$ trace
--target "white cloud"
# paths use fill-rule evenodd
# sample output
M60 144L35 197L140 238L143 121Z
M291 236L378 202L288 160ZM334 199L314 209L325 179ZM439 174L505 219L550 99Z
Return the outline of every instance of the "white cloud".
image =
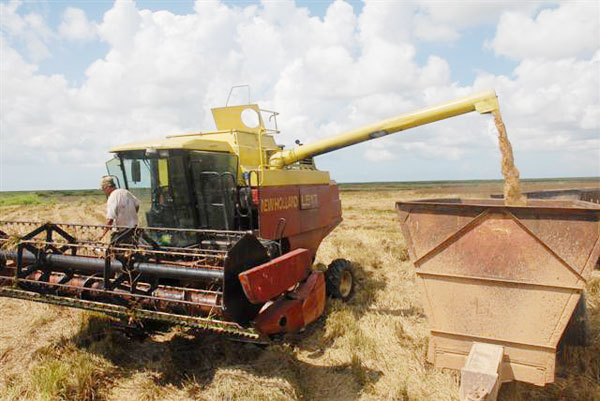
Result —
M495 23L500 15L508 11L518 12L527 15L531 14L543 4L556 3L556 1L542 1L536 0L520 1L490 0L485 1L471 0L448 0L444 1L434 0L416 0L417 9L414 21L415 27L414 31L417 38L427 41L453 41L461 37L461 31L468 27L485 24Z
M444 1L434 0L417 0L416 3L420 6L420 11L428 14L436 21L450 24L456 27L461 28L477 24L486 23L495 23L500 15L508 10L515 11L528 14L536 10L543 4L556 4L559 0L551 1L546 1L534 0L519 2L521 1L489 0L485 1L471 0L448 0Z
M63 14L63 20L58 29L59 34L66 39L77 41L85 41L93 39L96 37L96 25L87 19L85 12L81 9L71 7L67 7Z
M122 0L120 1L115 1L114 6L104 14L104 18L99 27L99 32L100 38L108 43L111 47L112 51L126 53L132 50L137 34L139 30L142 17L141 13L137 10L134 0Z
M306 142L483 89L496 88L511 139L518 152L562 151L581 154L582 166L593 166L595 149L599 149L600 109L598 73L600 56L580 49L569 57L546 59L525 57L511 74L493 75L482 71L472 85L461 86L451 80L451 63L435 54L418 64L414 30L422 18L441 25L440 32L422 31L418 36L451 36L492 13L497 20L505 9L494 2L489 7L477 6L465 16L456 9L445 10L439 3L367 2L358 16L349 4L339 0L331 4L324 18L312 17L306 9L296 7L293 1L270 2L244 7L228 7L217 1L196 1L193 13L186 15L138 9L133 1L116 1L96 28L80 10L65 11L61 34L66 38L84 40L95 35L110 48L104 57L89 64L82 84L72 85L61 75L46 76L38 73L36 64L25 59L6 38L0 37L2 90L1 99L2 163L70 163L74 166L102 164L110 145L172 134L213 128L209 108L224 105L230 86L251 83L251 101L280 112L278 141L289 146L296 139ZM378 161L401 160L404 154L422 158L429 165L436 160L459 162L467 157L497 153L495 138L488 130L489 117L470 115L441 122L375 141L363 148L365 159ZM4 36L26 38L28 27L35 27L38 37L51 37L43 22L19 16L17 3L1 4L11 17L2 19ZM541 3L510 5L513 14L533 21L533 29L541 29L547 18L530 16ZM571 2L549 11L562 15ZM546 37L530 35L544 45ZM90 187L96 183L96 177L90 177ZM237 98L245 101L245 91Z
M365 157L369 160L375 162L381 162L388 161L396 159L396 155L388 150L384 149L376 149L368 148L365 153Z
M18 150L25 148L30 151L51 149L71 144L64 137L63 132L69 128L65 123L65 110L70 110L72 105L68 103L68 90L66 80L61 76L57 75L49 77L36 74L36 67L26 63L16 51L8 46L4 39L0 39L0 44L2 55L0 59L0 73L2 77L2 89L1 93L2 115L0 120L2 135L2 156L3 162L16 162L20 163L35 162L35 156L30 159L22 156Z
M450 25L437 22L433 20L430 16L422 14L417 14L414 19L415 23L415 36L420 39L427 41L453 41L461 37L460 36L459 31Z
M552 59L583 56L588 57L600 48L600 3L593 1L573 1L562 4L559 8L542 10L535 18L516 12L505 12L500 19L495 37L489 45L496 54L505 56L514 59L537 58L547 58Z
M411 152L415 152L422 157L429 159L439 160L440 158L454 161L459 159L464 152L464 151L457 147L453 146L442 146L435 144L417 141L418 142L408 142L402 145L402 148L406 151Z
M600 50L589 60L566 59L552 60L533 59L524 61L516 68L514 79L486 74L480 75L475 82L475 87L495 87L499 95L501 107L509 125L509 134L519 145L522 149L538 150L542 149L553 150L574 151L585 145L595 144L600 151L600 139L598 135L600 128Z
M418 157L431 162L431 160L438 160L457 161L465 152L463 138L455 138L451 141L446 140L435 135L431 135L431 131L422 129L417 131L407 132L398 137L388 137L369 142L365 152L365 157L369 160L379 162L402 159L409 155Z
M50 40L54 37L54 33L47 25L43 18L40 14L31 12L23 16L18 13L19 9L22 5L22 1L16 0L12 0L8 3L0 3L0 31L9 39L25 45L29 58L35 62L38 62L50 56L50 52L47 45Z

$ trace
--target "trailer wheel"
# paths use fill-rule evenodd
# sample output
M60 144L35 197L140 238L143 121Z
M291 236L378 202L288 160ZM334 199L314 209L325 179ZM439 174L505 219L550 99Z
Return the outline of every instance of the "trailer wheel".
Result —
M335 299L340 299L343 301L348 301L353 295L355 287L355 280L352 268L352 264L348 260L342 259L336 259L330 263L325 273L326 285L326 291L328 296Z

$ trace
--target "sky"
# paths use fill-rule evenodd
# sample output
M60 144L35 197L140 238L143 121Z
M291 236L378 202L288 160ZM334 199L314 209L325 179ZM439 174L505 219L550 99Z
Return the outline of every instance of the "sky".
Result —
M251 89L234 91L234 103L258 103L261 108L279 111L277 142L289 148L297 138L304 143L488 88L496 91L521 177L531 178L600 176L600 7L598 1L483 1L385 0L321 1L315 0L239 1L212 0L0 1L0 191L40 189L98 188L110 146L174 134L214 130L210 108L224 106L231 86L249 85ZM497 134L490 116L471 113L318 156L315 164L339 182L501 179Z

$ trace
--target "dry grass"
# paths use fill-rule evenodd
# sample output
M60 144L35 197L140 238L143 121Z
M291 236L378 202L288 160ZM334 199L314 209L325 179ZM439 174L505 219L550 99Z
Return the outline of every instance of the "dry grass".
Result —
M325 315L303 332L288 336L285 342L265 347L231 342L210 334L194 334L178 327L142 340L129 339L110 325L107 318L87 312L0 298L0 399L7 400L362 400L457 400L459 377L456 372L433 369L425 360L428 337L427 325L404 242L394 211L394 201L410 198L460 196L485 196L490 192L501 192L501 182L482 189L470 186L443 188L343 192L344 222L322 243L317 260L326 264L332 259L343 257L353 261L357 270L358 289L353 300L347 304L330 301ZM556 384L542 388L513 383L503 386L499 397L501 401L540 400L600 400L600 277L596 274L588 286L588 309L593 345L587 349L567 348L559 355ZM103 222L103 207L101 197L72 202L19 206L0 206L1 218L76 221L94 223Z

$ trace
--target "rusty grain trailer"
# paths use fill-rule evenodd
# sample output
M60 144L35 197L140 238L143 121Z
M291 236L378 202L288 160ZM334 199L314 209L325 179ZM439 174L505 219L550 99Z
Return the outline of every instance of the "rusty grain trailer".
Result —
M415 267L431 332L427 359L438 368L462 369L461 399L468 399L465 392L485 388L488 380L487 393L496 393L500 383L515 380L542 386L554 381L556 350L600 255L600 205L574 200L529 200L526 206L506 206L502 200L482 199L472 200L454 199L397 202L396 207L411 260ZM469 369L474 366L485 367L498 356L496 373ZM465 390L465 380L471 372L477 385ZM473 344L490 346L476 350ZM472 399L486 399L474 394Z

